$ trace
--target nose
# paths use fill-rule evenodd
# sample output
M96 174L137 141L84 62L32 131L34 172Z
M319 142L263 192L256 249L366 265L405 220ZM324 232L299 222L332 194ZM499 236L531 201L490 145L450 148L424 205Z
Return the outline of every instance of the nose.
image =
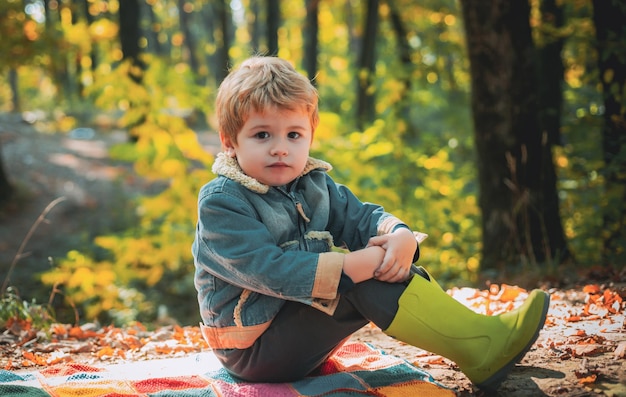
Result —
M273 147L269 153L273 156L286 156L288 152L285 143L281 141L282 142L277 142L277 144L273 146Z

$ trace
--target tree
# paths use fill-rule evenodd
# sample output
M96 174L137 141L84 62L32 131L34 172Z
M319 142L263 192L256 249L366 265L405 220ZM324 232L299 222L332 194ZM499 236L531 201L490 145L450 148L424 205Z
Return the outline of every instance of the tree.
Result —
M154 9L154 4L150 4L147 2L143 3L143 8L146 12L148 16L149 21L150 29L147 30L146 34L148 42L147 50L151 51L158 56L166 55L164 49L159 40L159 33L162 29L159 22L158 17Z
M375 51L378 32L379 12L379 0L368 0L366 4L366 16L363 22L363 34L357 66L357 121L359 128L363 128L366 123L373 121L376 115L375 108L375 99L372 87L375 75L376 51Z
M266 16L267 20L267 37L268 55L273 56L278 56L278 31L280 24L280 7L279 0L267 0L267 12Z
M140 58L141 50L139 44L139 40L141 36L140 25L140 5L138 0L124 0L119 3L119 21L120 25L119 36L124 60L129 61L132 65L129 76L137 83L141 83L145 66Z
M538 83L539 101L539 114L543 141L546 146L545 151L543 183L543 196L545 200L545 212L549 214L560 214L560 204L557 189L557 177L554 165L552 152L553 146L561 144L561 120L563 101L564 66L561 56L565 38L558 32L564 25L564 16L563 7L557 0L543 0L540 5L542 34L542 42L538 47L539 79ZM546 237L550 243L552 254L556 254L562 260L571 256L564 233L560 217L544 223Z
M95 22L94 16L90 10L90 2L87 0L83 0L83 7L84 15L87 25L90 26ZM97 68L98 61L97 52L97 47L95 42L91 42L91 50L90 54L91 62L91 68L92 74Z
M557 32L564 26L564 16L563 7L557 0L542 0L540 5L541 19L541 42L538 46L539 58L539 74L541 82L539 86L540 114L544 131L548 134L547 138L550 144L561 144L560 130L561 111L563 99L562 89L564 68L561 58L565 38Z
M24 8L22 2L1 2L0 7L0 37L3 37L0 41L0 72L7 71L9 85L12 96L12 111L17 112L21 111L17 70L19 66L32 63L41 49L38 38L40 37L35 22L24 13ZM1 142L0 143L0 204L11 198L14 192L14 188L5 172L3 160Z
M2 159L2 152L1 139L0 142L0 205L4 203L10 199L14 193L14 189L8 178L7 174L5 173L4 166Z
M0 5L0 36L3 40L0 40L0 73L7 72L7 79L11 93L11 111L21 111L21 100L19 92L19 83L18 68L23 65L32 63L42 48L38 44L41 36L34 21L25 14L22 2L2 2Z
M405 140L409 142L414 141L417 137L417 129L413 124L410 115L411 104L409 98L409 94L412 87L412 75L414 64L412 60L412 50L408 38L408 34L400 12L395 1L388 0L389 14L391 25L395 34L398 48L398 55L401 66L397 72L395 77L399 79L402 83L403 87L397 106L396 106L399 117L406 121L408 125L407 134Z
M196 52L196 46L195 39L191 31L192 18L191 9L187 6L191 5L185 0L178 0L179 24L183 35L184 57L189 64L191 69L198 80L196 81L200 84L199 75L200 66Z
M304 55L304 62L308 77L315 85L316 83L315 79L317 72L318 42L318 35L319 25L318 21L319 7L319 0L306 0L306 19L304 33L305 50Z
M124 61L130 64L127 74L131 81L137 85L142 85L145 70L147 65L140 58L141 51L139 41L141 36L140 23L140 4L138 0L125 0L120 2L119 9L119 37ZM129 118L125 126L129 131L129 139L132 143L138 141L139 137L135 128L145 123L147 118L146 110L145 106L137 104L143 100L132 97L129 97L129 108L135 113L133 118ZM131 114L130 110L127 114Z
M217 66L215 74L217 86L219 85L228 73L230 60L229 56L230 40L230 28L231 24L229 21L231 20L229 10L230 8L226 0L222 0L215 3L218 10L218 16L222 42L217 44Z
M600 80L602 87L604 99L604 125L602 129L602 142L604 162L605 192L603 222L603 259L607 264L610 260L623 262L626 256L626 170L626 54L624 43L626 43L626 30L623 25L626 18L626 6L623 2L615 0L593 0L594 11L593 15L596 31L597 54Z
M521 263L542 263L556 253L553 244L546 232L546 225L552 222L560 222L560 214L546 212L546 202L549 198L544 196L545 177L553 165L550 151L541 131L537 107L537 55L532 39L529 21L530 7L528 2L501 0L461 1L471 72L471 106L473 113L474 135L478 157L479 203L482 214L482 267L503 270L509 265Z

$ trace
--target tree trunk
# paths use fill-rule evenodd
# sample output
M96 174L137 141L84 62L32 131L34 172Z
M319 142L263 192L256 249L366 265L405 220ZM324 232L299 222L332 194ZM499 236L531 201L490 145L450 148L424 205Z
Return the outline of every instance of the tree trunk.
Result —
M62 51L56 47L52 46L46 49L50 58L50 70L56 87L59 93L58 97L60 98L67 97L67 83L68 79L66 51ZM45 19L45 23L44 27L46 37L51 38L58 38L59 34L55 28L55 23L58 24L60 19L58 11L63 7L57 3L56 12L51 8L50 4L51 0L43 0Z
M215 72L216 84L219 85L228 74L230 61L229 55L230 41L230 13L227 11L230 9L229 2L225 0L221 0L216 3L216 7L218 8L218 17L221 35L221 43L216 43L217 52L216 50L217 67Z
M159 32L155 28L159 25L159 21L157 16L153 9L153 5L146 2L143 5L144 9L148 14L149 18L150 26L146 34L148 38L148 49L158 56L164 55L164 51L162 46L159 40ZM158 29L161 30L161 28Z
M9 84L11 90L12 96L12 111L17 112L21 111L21 100L19 92L19 85L18 72L14 67L10 67L8 72L8 76Z
M398 76L394 76L402 81L406 89L405 94L410 90L412 84L411 73L413 66L411 55L412 52L411 47L408 41L408 34L399 11L396 6L396 0L388 0L389 14L393 30L395 34L398 45L398 56L403 69Z
M397 115L399 119L404 120L407 124L407 130L403 139L406 144L411 145L416 143L418 136L418 130L414 124L410 115L411 105L409 95L412 85L412 73L414 68L414 64L412 60L412 51L409 43L407 30L403 22L400 11L397 7L397 0L388 0L387 3L390 11L389 14L398 45L398 56L402 67L393 76L403 82L403 88L398 105L391 107L396 109Z
M543 192L545 199L545 213L550 214L560 214L560 203L557 188L557 178L552 151L553 146L561 144L561 120L563 100L564 69L561 54L565 40L562 36L546 34L546 30L551 33L564 26L564 16L563 7L555 0L542 0L540 7L542 24L551 29L543 29L542 44L539 49L539 113L542 131L544 135L544 141L547 146L544 162L545 170ZM551 255L561 260L565 260L571 256L567 243L560 217L545 222L545 231L552 250Z
M623 24L626 19L626 7L621 0L593 0L594 9L593 18L596 30L598 64L604 99L604 124L602 129L605 185L606 194L603 200L603 263L608 264L623 264L626 260L626 118L626 59L625 55L626 31Z
M131 62L132 66L129 76L137 83L141 83L143 79L143 74L145 66L140 59L140 55L141 51L139 46L140 32L140 7L139 0L125 0L119 2L119 22L120 26L119 35L123 57L123 59Z
M14 188L10 182L4 169L4 165L3 161L1 139L0 142L0 205L8 201L12 196L14 192Z
M305 46L304 60L305 66L309 80L314 84L316 84L317 67L318 49L318 37L319 25L318 21L319 7L319 0L306 0L306 20L304 32L305 34L304 38Z
M376 118L375 103L375 97L373 88L375 73L376 53L375 49L378 30L379 12L379 0L367 0L366 9L366 17L364 21L363 34L357 68L357 117L358 127L362 129Z
M530 7L528 2L501 0L478 0L461 2L465 26L471 73L472 101L475 140L477 149L480 192L479 202L482 213L483 253L482 268L505 270L506 266L521 263L542 263L554 252L545 231L545 224L560 220L559 213L547 213L545 209L544 180L551 158L549 148L542 138L537 108L537 56L532 40L529 22Z
M278 56L278 31L280 24L280 11L279 0L267 0L267 13L266 17L267 19L268 51L268 55L273 56Z
M259 2L255 1L250 4L249 8L249 12L253 16L246 19L249 21L248 25L248 29L250 37L250 46L251 52L256 54L260 53L260 46L261 38L265 36L263 29L261 16L262 10L260 6Z
M185 5L188 0L179 0L178 3L180 28L183 34L184 39L183 43L184 51L184 59L189 65L196 78L196 83L200 84L199 77L199 69L200 69L196 51L195 39L190 28L190 24L191 14L185 10Z
M98 59L97 55L98 51L96 42L92 41L91 46L90 56L91 60L91 65L90 67L93 75L97 68L98 63ZM88 26L91 26L95 22L95 18L89 11L90 4L88 0L83 0L83 7L86 21Z
M540 113L543 129L548 135L548 142L552 145L561 145L561 136L560 131L563 97L562 93L564 78L564 69L561 54L565 40L561 35L551 34L545 32L553 32L564 26L564 14L562 5L557 5L561 1L551 0L542 0L540 6L542 25L548 27L542 30L542 44L539 48L540 83L539 87Z

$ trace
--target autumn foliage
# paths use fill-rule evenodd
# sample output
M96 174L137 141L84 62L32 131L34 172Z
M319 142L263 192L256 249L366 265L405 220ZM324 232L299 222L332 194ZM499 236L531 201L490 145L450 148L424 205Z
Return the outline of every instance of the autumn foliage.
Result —
M121 328L113 326L100 327L90 322L81 326L53 323L44 329L34 329L32 320L15 317L6 322L0 343L9 348L3 348L0 365L7 370L35 367L47 367L59 363L72 363L113 362L123 360L140 360L189 354L209 349L201 334L199 327L164 326L150 331L140 322ZM537 342L537 347L548 349L560 360L583 359L601 354L612 353L615 360L626 359L626 341L617 342L610 336L623 331L626 305L621 295L616 290L595 284L589 284L578 290L551 290L551 304L542 337ZM463 304L476 312L489 315L496 315L518 307L527 297L528 291L517 286L504 284L492 284L489 289L453 288L447 292ZM592 384L598 378L598 371L590 366L582 365L575 373L581 384ZM425 352L416 358L416 365L449 365L445 358Z

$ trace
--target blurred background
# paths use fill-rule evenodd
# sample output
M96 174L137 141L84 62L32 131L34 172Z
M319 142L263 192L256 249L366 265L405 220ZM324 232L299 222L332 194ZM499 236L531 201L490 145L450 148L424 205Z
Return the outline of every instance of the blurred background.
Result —
M312 155L333 163L332 176L366 201L378 202L414 228L431 236L422 244L420 261L445 285L485 286L491 282L505 282L526 287L563 285L583 274L607 279L624 277L626 202L626 125L625 120L626 6L618 0L455 1L451 0L262 0L5 0L0 3L0 271L2 302L0 320L16 310L46 310L61 321L127 324L134 321L191 324L199 322L190 249L195 226L197 191L214 176L209 170L219 146L213 114L215 91L230 68L253 54L284 57L313 82L320 92L321 125L316 133Z

